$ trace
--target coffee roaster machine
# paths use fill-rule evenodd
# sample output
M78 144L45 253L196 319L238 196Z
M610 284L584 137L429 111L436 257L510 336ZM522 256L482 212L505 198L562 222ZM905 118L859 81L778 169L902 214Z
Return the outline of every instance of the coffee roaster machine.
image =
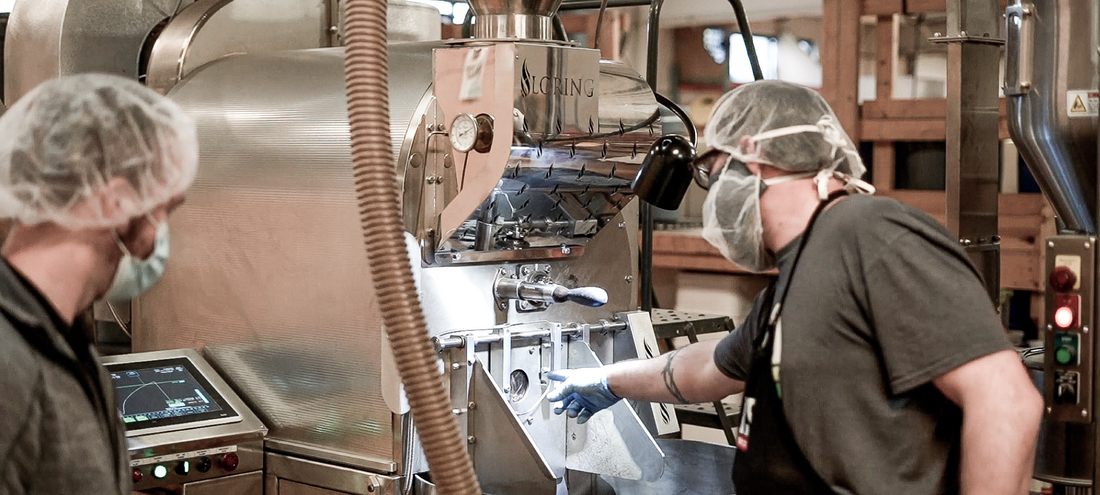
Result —
M1030 366L1033 378L1044 394L1045 414L1036 460L1035 478L1054 484L1056 493L1093 494L1099 470L1098 466L1096 420L1098 389L1097 290L1097 147L1098 15L1096 3L1074 1L1032 2L1019 0L1010 3L1005 13L1006 58L1004 91L1007 102L1010 134L1058 217L1059 234L1045 240L1045 348L1041 365L1037 359Z
M271 494L406 493L430 491L430 476L394 363L364 251L351 163L339 3L286 0L142 0L131 2L21 0L11 14L5 56L9 105L43 79L92 70L135 77L179 103L197 121L201 166L185 206L172 216L172 260L161 283L130 306L134 351L197 348L265 424L263 492ZM388 88L391 137L406 238L393 240L406 245L443 379L482 487L486 493L564 494L605 492L615 487L633 494L668 479L664 453L653 437L678 430L676 414L669 405L622 402L583 425L553 413L545 400L549 372L658 354L650 311L639 311L638 204L631 186L652 144L665 135L695 136L691 123L631 68L554 35L554 16L562 1L482 1L469 2L477 20L474 39L390 44ZM682 461L692 483L714 483L711 492L729 491L730 451L709 454L714 473ZM417 6L390 7L390 23L417 26ZM651 4L653 31L661 2ZM665 445L686 460L683 445Z

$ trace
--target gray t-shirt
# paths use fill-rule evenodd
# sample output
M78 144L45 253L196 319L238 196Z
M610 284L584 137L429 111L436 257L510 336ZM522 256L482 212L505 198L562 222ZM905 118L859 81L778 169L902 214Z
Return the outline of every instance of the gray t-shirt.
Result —
M934 494L958 492L961 413L930 381L974 359L1010 348L994 308L967 256L950 234L930 216L892 199L857 195L839 201L820 215L795 271L782 313L783 334L781 371L782 401L793 435L808 461L838 494ZM759 316L769 311L761 309L760 295L745 323L719 343L714 362L726 375L738 380L746 380ZM777 254L781 281L790 269L799 242L798 238Z

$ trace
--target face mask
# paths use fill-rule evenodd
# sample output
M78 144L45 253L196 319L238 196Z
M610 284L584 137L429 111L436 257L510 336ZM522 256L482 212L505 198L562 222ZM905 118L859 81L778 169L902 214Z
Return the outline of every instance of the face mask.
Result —
M156 226L156 239L153 253L146 259L138 259L132 256L118 235L114 233L117 245L124 254L120 261L113 283L103 298L108 301L117 302L128 301L140 295L156 284L163 274L169 254L169 230L167 222L157 223L152 217L148 217L150 222Z
M765 180L749 171L745 165L731 158L710 189L703 206L704 225L702 235L707 241L718 249L725 258L745 269L754 272L763 272L776 266L774 256L765 249L762 220L760 214L760 199L768 185L814 176L816 172L796 174Z

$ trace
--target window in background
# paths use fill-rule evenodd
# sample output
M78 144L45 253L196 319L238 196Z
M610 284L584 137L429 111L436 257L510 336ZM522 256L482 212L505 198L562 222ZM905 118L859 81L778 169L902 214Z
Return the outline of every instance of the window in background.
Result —
M408 0L412 2L424 4L437 8L440 12L443 22L450 24L463 24L469 12L469 5L465 2L455 2L443 0ZM5 0L0 0L1 5Z
M729 36L729 59L730 65L729 70L730 78L733 83L743 84L755 81L745 44L740 33L735 33ZM778 42L776 38L758 35L753 35L753 41L754 47L765 79L777 79L779 70L778 65Z
M704 47L716 64L724 64L727 60L729 49L728 43L729 39L724 29L716 28L708 28L703 30L703 41Z

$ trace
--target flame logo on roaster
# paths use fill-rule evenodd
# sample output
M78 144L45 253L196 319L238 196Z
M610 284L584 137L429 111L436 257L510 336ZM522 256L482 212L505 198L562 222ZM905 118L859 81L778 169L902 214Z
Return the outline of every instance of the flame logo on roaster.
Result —
M521 80L521 94L524 98L532 93L534 84L534 78L528 70L526 58L523 60L521 72L522 75Z

